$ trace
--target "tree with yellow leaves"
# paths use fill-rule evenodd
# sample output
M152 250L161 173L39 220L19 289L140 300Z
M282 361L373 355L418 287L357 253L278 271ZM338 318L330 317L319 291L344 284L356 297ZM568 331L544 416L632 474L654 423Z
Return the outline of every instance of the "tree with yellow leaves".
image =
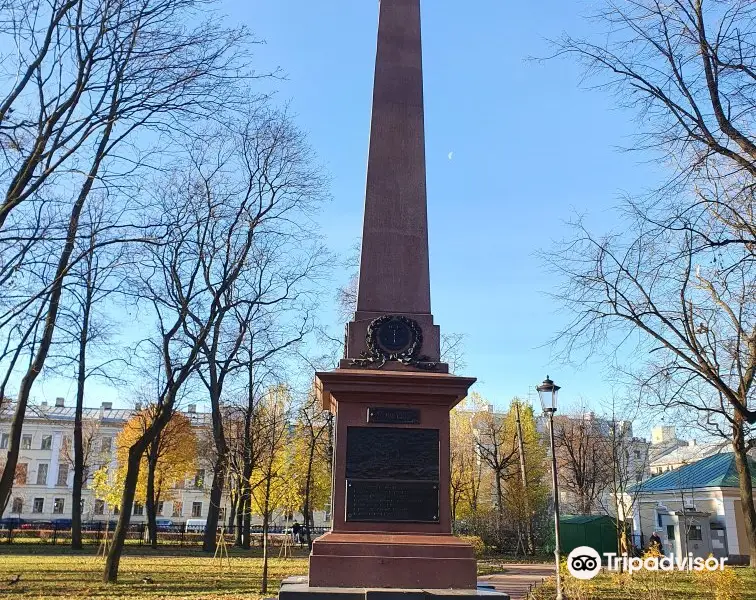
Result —
M547 456L546 445L537 430L533 406L515 397L505 418L508 429L514 432L518 447L517 455L519 470L519 477L510 478L505 485L504 505L510 522L517 525L519 541L525 538L524 550L529 554L535 553L534 524L534 516L544 511L547 506L549 489L546 484Z
M103 466L94 472L91 485L95 498L104 502L107 506L110 514L114 514L119 509L123 490L124 473L120 473L118 469L112 469L107 466Z
M291 500L290 513L300 512L304 517L303 529L308 546L311 546L312 511L323 509L330 500L331 482L330 459L331 451L329 429L331 425L331 414L321 408L313 389L297 412L297 419L293 429L290 442L287 446L289 456L288 465L288 480L291 491Z
M467 404L456 406L451 412L450 417L450 501L452 522L456 531L458 521L474 516L478 508L478 501L483 475L483 464L480 460L476 451L475 432L474 424L477 412Z
M460 530L460 521L465 520L465 529L477 533L502 549L521 550L531 554L535 549L534 519L547 510L548 488L545 483L546 448L537 430L534 412L530 405L516 398L512 400L508 411L495 411L492 405L477 393L473 393L451 412L450 419L450 488L452 517L456 529Z
M158 502L172 499L176 485L195 473L197 456L197 441L190 419L177 411L171 417L164 429L155 438L142 457L136 489L135 497L144 501L147 513L149 535L152 546L157 548L157 532L156 519ZM140 438L152 423L156 413L155 407L149 406L134 414L121 431L116 439L116 456L119 468L125 474L129 448Z
M266 594L268 579L268 531L271 518L276 510L291 508L295 502L295 490L289 477L291 456L286 450L291 436L289 426L290 422L291 392L286 386L280 385L269 389L260 401L257 413L258 429L255 439L257 459L250 478L251 496L251 509L263 518L263 567L261 593Z

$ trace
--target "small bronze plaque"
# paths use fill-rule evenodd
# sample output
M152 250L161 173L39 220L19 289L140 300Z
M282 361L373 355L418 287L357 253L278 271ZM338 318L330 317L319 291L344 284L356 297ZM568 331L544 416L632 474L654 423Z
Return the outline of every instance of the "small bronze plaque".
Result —
M346 479L416 480L439 481L439 433L438 429L374 427L347 427Z
M379 522L398 522L439 523L439 482L416 481L347 480L346 521Z
M368 423L385 424L420 424L420 409L392 408L371 408L368 409L368 415L367 419Z

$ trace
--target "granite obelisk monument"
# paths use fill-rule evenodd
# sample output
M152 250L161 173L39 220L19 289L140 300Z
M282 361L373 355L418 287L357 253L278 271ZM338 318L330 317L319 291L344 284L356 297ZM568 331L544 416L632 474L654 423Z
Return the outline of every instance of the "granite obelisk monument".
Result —
M345 356L337 370L315 374L317 391L323 407L336 414L332 504L333 530L314 542L310 559L309 588L476 589L476 565L472 547L451 535L449 488L449 412L466 394L474 379L451 375L440 359L440 331L431 314L427 214L420 0L381 0L380 9L358 297L355 316L347 326Z

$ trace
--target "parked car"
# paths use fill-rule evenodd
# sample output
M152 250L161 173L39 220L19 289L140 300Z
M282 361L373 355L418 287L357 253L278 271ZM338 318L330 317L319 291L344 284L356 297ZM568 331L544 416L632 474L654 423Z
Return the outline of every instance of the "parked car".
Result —
M158 531L169 531L173 528L174 524L172 520L167 518L157 518L156 521L156 526Z
M72 526L72 519L65 518L52 519L52 526L56 529L70 529Z
M206 519L188 519L185 524L185 532L203 533L205 529L206 525Z
M51 521L37 520L31 521L25 521L21 526L22 529L39 530L48 529L52 529L53 525Z
M15 529L19 528L26 522L22 519L17 517L12 518L8 518L0 519L0 528L11 529Z

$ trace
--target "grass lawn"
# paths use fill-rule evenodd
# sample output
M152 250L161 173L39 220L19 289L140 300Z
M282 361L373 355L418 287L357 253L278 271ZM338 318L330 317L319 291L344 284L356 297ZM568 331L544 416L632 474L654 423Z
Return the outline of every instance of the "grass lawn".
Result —
M261 597L262 560L260 551L231 552L230 568L226 563L222 571L218 561L195 550L173 551L142 549L138 551L129 549L121 561L118 585L105 585L101 583L104 560L94 556L94 549L75 554L63 547L40 547L2 546L0 550L0 598L32 598L37 599L60 598L156 599L180 599L185 598L257 600ZM269 562L269 585L267 597L276 596L281 580L290 575L307 574L307 559L304 553L289 559L277 559L278 548ZM19 573L22 577L16 584L8 584ZM148 576L154 583L145 583L141 580Z
M260 550L242 551L231 549L231 561L221 569L219 562L195 549L149 548L128 548L122 560L118 584L109 586L101 583L104 560L94 556L94 547L74 554L66 546L36 545L0 545L0 599L27 598L41 599L64 598L128 599L132 600L159 599L260 600L262 562ZM633 576L605 573L588 582L580 582L570 577L564 581L569 600L756 600L756 570L735 567L725 576L704 581L686 573L640 573ZM276 547L269 564L269 588L266 597L275 597L283 577L307 574L307 551L296 548L294 558L278 559ZM479 561L478 570L480 575L507 571L507 563L517 559L488 557ZM548 582L533 595L531 600L552 600L554 596L553 580ZM22 576L16 584L8 584L18 575ZM144 583L145 576L151 578L151 583Z
M612 573L602 573L590 581L579 581L569 576L565 577L564 586L565 596L571 600L756 600L756 570L743 567L727 568L724 575L716 574L703 578L684 572L640 572L632 575ZM532 596L532 600L553 600L555 593L554 580L549 580Z

